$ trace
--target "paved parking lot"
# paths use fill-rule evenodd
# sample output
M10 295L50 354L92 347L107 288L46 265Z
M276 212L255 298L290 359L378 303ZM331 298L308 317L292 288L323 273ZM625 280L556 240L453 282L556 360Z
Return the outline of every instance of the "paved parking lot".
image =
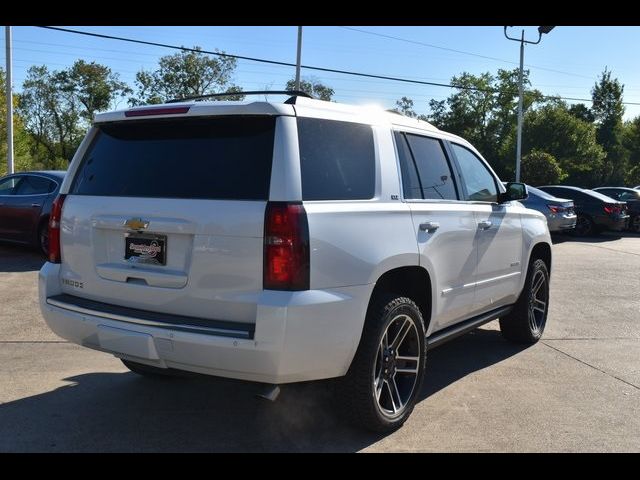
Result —
M116 358L67 343L49 331L41 317L37 305L37 272L43 261L37 254L19 247L0 245L0 451L537 451L640 451L640 236L609 234L583 242L564 236L555 241L550 315L543 340L533 347L520 348L502 340L495 322L430 352L422 397L409 421L399 431L387 436L372 435L341 424L333 412L336 408L323 384L299 385L284 391L275 405L255 398L253 385L208 378L149 380L128 372Z

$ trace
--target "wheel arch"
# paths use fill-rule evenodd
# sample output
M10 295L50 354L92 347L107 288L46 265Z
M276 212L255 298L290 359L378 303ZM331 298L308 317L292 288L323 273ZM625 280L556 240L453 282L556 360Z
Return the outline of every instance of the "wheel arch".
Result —
M424 267L416 265L397 267L383 273L377 280L370 296L365 317L368 318L372 307L376 299L383 293L391 293L410 298L418 305L423 317L425 331L427 331L432 315L432 282L430 274Z
M36 246L39 246L40 239L39 238L41 228L48 228L48 224L50 215L51 214L47 213L42 215L41 215L36 225L35 230L33 233L33 241Z
M550 275L552 264L552 250L550 244L546 242L541 241L534 244L530 252L527 264L527 269L528 269L533 259L541 259L545 262Z

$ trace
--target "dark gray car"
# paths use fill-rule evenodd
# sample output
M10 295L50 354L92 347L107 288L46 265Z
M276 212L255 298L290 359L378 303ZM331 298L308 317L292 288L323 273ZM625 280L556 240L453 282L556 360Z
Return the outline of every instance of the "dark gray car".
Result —
M630 217L628 225L628 229L636 233L640 233L640 190L623 187L601 187L595 188L593 190L608 196L616 200L626 203L628 213Z
M569 199L558 198L548 193L533 187L527 185L528 194L528 198L520 201L524 206L538 211L542 213L546 216L549 230L551 232L565 232L575 229L577 217L574 211L574 202Z
M48 220L52 204L58 192L66 171L31 171L17 173L0 178L0 240L32 245L40 248L46 256L48 250Z

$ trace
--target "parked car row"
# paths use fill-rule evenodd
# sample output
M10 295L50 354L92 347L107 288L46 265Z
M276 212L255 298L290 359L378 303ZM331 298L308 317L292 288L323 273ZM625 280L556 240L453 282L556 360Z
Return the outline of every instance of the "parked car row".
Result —
M623 187L600 187L590 190L572 186L555 185L537 187L527 186L529 197L521 202L527 207L541 212L546 216L550 232L557 232L572 233L578 236L594 235L606 230L619 231L628 230L633 232L640 233L640 190Z
M580 236L586 236L596 234L606 230L621 231L627 228L629 220L626 204L596 191L570 186L555 185L538 187L542 190L553 195L573 200L577 217L575 233Z
M624 187L599 187L591 190L572 186L554 185L535 187L527 185L528 193L528 199L521 201L526 207L542 212L547 218L549 231L553 233L570 233L580 236L587 236L597 234L606 230L617 231L629 230L640 234L640 189L635 189Z
M640 234L640 185L634 188L620 187L600 187L590 190L572 186L554 185L535 187L527 185L528 198L522 201L525 207L539 211L546 216L549 229L551 233L572 233L579 236L586 236L596 234L606 230L621 231L626 229ZM37 247L46 255L48 251L48 222L53 201L58 192L66 171L32 171L18 173L0 178L0 240L29 245Z

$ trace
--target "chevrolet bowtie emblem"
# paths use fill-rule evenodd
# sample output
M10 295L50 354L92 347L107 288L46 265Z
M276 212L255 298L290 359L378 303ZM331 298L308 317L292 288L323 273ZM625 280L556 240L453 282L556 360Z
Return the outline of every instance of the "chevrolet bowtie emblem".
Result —
M140 230L148 228L149 222L145 221L140 218L131 218L124 222L124 226L132 230Z

